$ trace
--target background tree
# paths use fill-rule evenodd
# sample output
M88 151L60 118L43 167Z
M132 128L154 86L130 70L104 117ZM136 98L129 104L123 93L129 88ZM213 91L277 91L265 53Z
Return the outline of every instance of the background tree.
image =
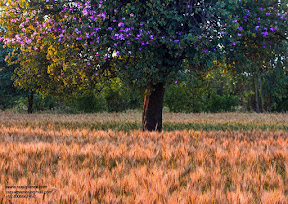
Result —
M249 1L248 3L244 3L245 6L236 7L234 12L235 14L231 20L237 28L236 33L233 34L239 37L234 43L234 50L231 49L227 57L227 62L233 65L234 72L237 72L251 82L250 88L253 86L255 110L258 114L260 112L265 112L265 105L264 92L268 95L267 88L263 87L267 84L267 78L277 66L283 69L287 66L288 44L287 45L288 39L287 32L288 28L287 19L287 3L279 1Z
M15 88L13 84L13 80L11 78L17 65L15 65L9 66L5 61L5 59L11 49L7 48L4 48L4 45L1 41L0 46L0 109L4 110L5 109L11 108L13 107L15 102L18 98L24 94L23 91L21 91Z
M167 85L164 103L164 105L168 107L170 111L175 112L211 112L234 111L236 107L240 105L239 102L239 98L235 92L236 88L236 84L235 82L237 79L234 74L230 71L225 63L220 63L215 61L212 67L208 69L203 71L198 70L180 77L171 84Z

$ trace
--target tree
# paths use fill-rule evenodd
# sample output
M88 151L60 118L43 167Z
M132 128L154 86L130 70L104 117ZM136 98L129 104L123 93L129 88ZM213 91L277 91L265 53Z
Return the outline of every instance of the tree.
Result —
M9 52L9 49L3 47L3 43L0 43L0 109L5 109L13 107L14 103L13 105L14 100L18 95L22 95L21 91L17 90L13 85L13 81L11 78L16 67L15 65L11 66L8 65L5 61L5 59Z
M164 104L168 107L170 111L175 112L211 112L232 111L235 107L239 105L239 100L234 91L236 86L235 85L235 81L237 78L232 75L231 71L228 71L227 65L219 62L213 62L216 64L209 69L202 71L197 71L197 70L193 73L186 74L176 80L171 84L166 86L166 90Z
M237 27L237 33L233 34L238 36L234 44L234 49L230 51L227 60L230 64L234 64L233 68L235 72L239 73L247 79L245 80L249 80L254 90L255 111L259 114L261 106L261 112L265 112L264 92L265 90L262 84L265 84L267 76L276 68L276 64L284 69L287 65L288 45L288 39L287 32L288 28L287 19L287 2L277 1L272 2L266 1L252 1L244 6L234 10L238 15L231 19Z
M47 76L48 83L43 83L42 78L39 83L44 86L39 86L38 90L51 90L51 86L63 90L84 89L93 87L97 84L101 84L113 77L117 76L128 81L136 86L145 90L145 95L142 120L143 130L151 131L155 130L162 131L162 112L165 83L174 79L178 72L184 69L196 69L207 67L214 59L223 58L226 49L233 49L237 35L233 35L238 28L232 20L236 10L250 1L230 1L226 2L213 0L202 1L190 0L156 0L114 1L110 0L102 1L95 0L87 1L77 0L73 1L37 0L5 0L2 4L4 11L1 17L1 22L7 30L4 41L7 45L21 50L20 55L21 73L27 73L31 70L24 61L29 61L33 64L39 62L39 52L46 64L39 66L32 66L36 73L41 73L40 76ZM278 1L271 6L278 7Z

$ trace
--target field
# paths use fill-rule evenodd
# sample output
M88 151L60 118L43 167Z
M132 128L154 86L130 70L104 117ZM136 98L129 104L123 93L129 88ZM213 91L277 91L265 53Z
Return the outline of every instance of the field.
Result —
M288 203L288 114L244 114L236 113L214 114L180 114L164 113L164 131L160 133L151 133L139 131L141 114L137 112L106 114L59 115L53 114L15 114L2 112L0 116L0 203L179 203ZM17 193L11 191L26 191L19 187L10 189L6 186L45 186L46 193ZM12 195L29 195L36 198L8 198Z

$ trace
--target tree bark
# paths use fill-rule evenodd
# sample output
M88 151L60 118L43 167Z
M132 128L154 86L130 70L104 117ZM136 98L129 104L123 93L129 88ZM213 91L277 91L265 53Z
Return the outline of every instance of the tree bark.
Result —
M255 87L255 95L256 109L256 113L257 113L261 112L259 110L259 95L258 86L257 81L256 83L257 77L254 81Z
M33 110L33 104L34 94L32 90L28 95L28 114L32 114Z
M265 113L265 105L264 96L262 83L262 79L260 76L259 80L260 78L259 83L260 88L259 86L260 90L261 102L262 113Z
M158 132L162 131L162 116L163 102L165 89L164 88L164 83L159 83L151 87L146 89L145 92L143 109L142 116L142 130L145 131L158 131Z

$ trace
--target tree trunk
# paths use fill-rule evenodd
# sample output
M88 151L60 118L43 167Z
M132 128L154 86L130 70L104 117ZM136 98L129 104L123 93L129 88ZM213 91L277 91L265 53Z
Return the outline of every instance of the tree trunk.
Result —
M255 86L255 95L256 109L256 113L257 113L261 112L259 110L259 95L258 86L256 80L257 79L254 80Z
M266 112L265 111L265 105L264 96L262 83L262 79L260 76L259 80L260 78L259 84L260 88L259 86L260 90L261 102L262 113Z
M32 90L28 95L28 114L32 114L33 110L33 104L34 94Z
M164 88L164 83L160 83L156 85L154 85L150 88L147 88L145 91L144 102L142 116L142 127L143 131L162 131L162 116L163 102L165 89Z

